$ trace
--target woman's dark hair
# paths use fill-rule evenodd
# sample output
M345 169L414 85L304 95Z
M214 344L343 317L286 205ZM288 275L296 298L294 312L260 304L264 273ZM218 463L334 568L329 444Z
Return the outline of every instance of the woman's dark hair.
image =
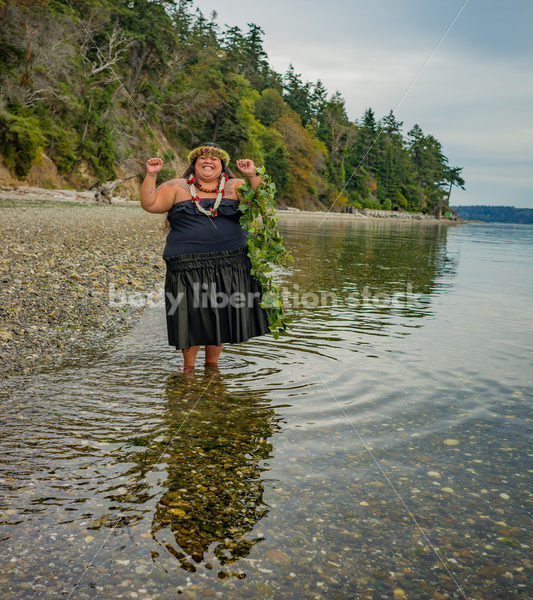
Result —
M194 174L195 170L195 165L197 158L197 156L183 174L182 178L187 179ZM228 176L229 179L234 179L235 175L231 171L225 161L221 160L222 166L222 172L225 172ZM219 145L213 142L202 143L201 146L211 146L216 148L223 149Z

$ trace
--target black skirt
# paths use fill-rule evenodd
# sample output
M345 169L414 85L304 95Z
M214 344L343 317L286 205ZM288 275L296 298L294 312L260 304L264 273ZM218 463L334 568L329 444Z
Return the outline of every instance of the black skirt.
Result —
M253 337L269 333L267 312L259 305L262 299L262 290L251 274L251 263L246 246L234 249L211 252L184 254L171 257L163 256L166 263L165 296L166 319L169 345L181 349L199 345L219 345L223 343L241 343Z

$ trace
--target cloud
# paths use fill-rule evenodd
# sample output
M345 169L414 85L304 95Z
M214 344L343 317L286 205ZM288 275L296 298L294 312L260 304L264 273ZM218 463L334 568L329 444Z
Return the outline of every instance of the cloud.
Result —
M225 23L247 29L247 23L256 23L265 29L265 45L271 65L276 71L284 73L291 62L304 81L322 80L331 95L338 89L345 99L350 119L360 118L366 108L372 107L379 118L401 103L395 112L398 119L405 122L404 133L416 123L439 139L451 164L462 166L469 193L489 204L502 203L501 193L514 183L514 201L533 205L533 188L530 177L524 174L528 162L533 163L532 129L533 125L533 60L533 38L529 30L533 9L533 4L527 0L469 2L405 98L401 99L464 1L426 2L418 0L364 2L355 0L335 0L328 4L318 0L269 0L267 7L262 3L247 3L245 13L239 0L225 0L223 18ZM216 8L210 0L195 1L207 15L206 8Z

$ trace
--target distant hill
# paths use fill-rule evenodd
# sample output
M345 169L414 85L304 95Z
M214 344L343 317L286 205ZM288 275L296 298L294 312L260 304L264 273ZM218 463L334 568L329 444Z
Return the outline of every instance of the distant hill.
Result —
M523 208L517 208L510 206L494 206L475 205L471 206L453 206L452 208L458 215L461 218L469 220L476 220L488 222L515 223L528 224L533 224L533 209Z

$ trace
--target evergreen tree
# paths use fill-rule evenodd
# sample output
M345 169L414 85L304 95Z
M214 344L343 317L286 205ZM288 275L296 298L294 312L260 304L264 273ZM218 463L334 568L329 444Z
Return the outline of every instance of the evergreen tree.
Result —
M195 14L187 41L196 51L202 51L205 47L215 49L219 47L219 41L217 36L218 30L218 26L215 21L217 13L214 10L211 16L211 20L207 19L199 8L196 8Z
M391 109L387 116L383 117L378 124L378 128L381 132L376 142L378 161L377 175L378 181L378 198L382 205L387 201L386 207L392 204L392 199L400 188L400 180L402 177L401 169L405 169L405 159L409 159L405 154L401 132L403 122L398 122Z
M365 197L367 192L375 180L375 171L377 164L376 158L377 154L375 147L376 140L378 133L378 126L376 122L374 112L370 108L365 111L361 124L356 123L357 131L354 143L351 146L349 154L349 166L353 175L351 180L352 188L362 196Z
M381 126L385 133L389 136L401 136L401 129L403 125L403 121L401 122L397 121L392 109L391 110L388 115L382 118L381 122Z
M185 44L190 40L194 19L191 11L193 7L193 0L178 0L177 5L170 12L174 21L177 38L181 44Z
M376 162L375 157L376 153L375 149L376 139L378 135L378 128L375 117L375 114L371 108L368 108L364 114L362 122L358 129L357 143L356 146L362 165L368 169L366 170L372 170L375 166Z
M464 190L465 188L465 181L461 175L463 169L459 167L446 167L444 170L444 181L449 185L448 189L445 204L442 209L449 207L449 201L451 193L452 187L456 186Z
M300 116L304 126L309 123L312 117L310 82L303 84L300 74L296 73L291 62L283 80L283 86L284 92L283 96L288 105Z
M311 110L314 117L318 118L322 111L327 101L327 91L320 78L316 83L314 87L313 92L311 96Z
M418 189L416 201L411 197L409 209L414 210L421 210L433 212L441 207L446 194L443 188L447 187L446 183L449 172L447 165L448 159L443 155L440 142L431 135L425 136L419 126L415 125L408 133L409 146L411 157L415 171L415 176Z
M257 90L261 91L270 85L268 83L276 80L270 70L267 54L263 47L263 40L264 32L262 28L252 23L248 23L248 32L245 36L239 27L228 27L223 37L223 46L228 64L233 70L244 75L253 86Z
M330 180L338 192L342 189L346 181L347 162L351 165L351 155L345 151L353 141L354 135L354 129L347 116L344 99L338 90L323 106L318 121L317 136L325 145L328 151L327 168Z
M249 29L248 33L244 40L244 52L246 57L246 61L244 65L243 74L257 90L261 91L266 88L269 71L268 57L263 47L263 40L264 32L262 28L252 23L248 24Z
M243 66L245 54L245 39L241 29L237 26L230 27L226 25L226 29L222 39L222 43L229 66L237 72L241 72Z

